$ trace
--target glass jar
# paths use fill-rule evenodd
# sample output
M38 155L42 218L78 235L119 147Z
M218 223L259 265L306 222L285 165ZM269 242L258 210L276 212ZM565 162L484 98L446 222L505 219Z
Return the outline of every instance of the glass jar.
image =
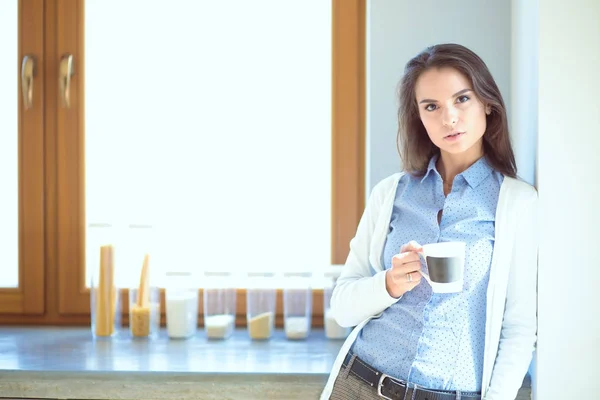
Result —
M153 286L149 286L144 288L137 287L129 289L129 327L130 333L133 338L157 338L160 326L160 291L158 287Z
M345 339L349 334L352 328L345 328L340 326L335 319L330 309L331 298L337 279L339 276L339 272L333 271L329 271L325 273L325 279L323 293L323 302L324 308L323 312L324 318L324 324L325 334L328 339Z
M229 272L205 272L204 277L204 293L203 297L204 303L204 329L208 339L226 339L230 337L233 332L235 327L236 305L236 290L233 281L233 274Z
M284 273L283 304L284 302L284 328L287 339L305 339L310 333L312 313L312 305L311 274L302 272L295 273L293 272Z
M121 325L121 308L119 290L115 282L114 255L114 245L102 245L99 249L99 261L91 273L90 284L91 329L93 338L112 337L116 335Z
M247 295L247 318L248 332L251 339L256 340L265 340L270 338L274 330L275 315L276 309L276 283L274 279L275 273L267 272L262 273L258 272L248 273L246 297Z
M169 338L178 339L186 339L196 334L198 318L199 288L194 284L194 280L192 274L188 272L168 272L166 275L165 292L166 312L166 325Z
M129 284L129 329L130 335L134 338L153 338L158 335L160 324L160 290L156 285L152 285L151 274L151 258L149 253L145 253L142 248L137 246L132 240L128 239L127 244L127 257L124 263L125 267L129 272L127 280ZM138 261L141 261L141 269L138 269Z

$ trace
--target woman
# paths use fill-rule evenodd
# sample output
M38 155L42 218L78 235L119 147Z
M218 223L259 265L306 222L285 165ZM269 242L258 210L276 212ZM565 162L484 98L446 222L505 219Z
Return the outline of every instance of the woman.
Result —
M536 339L536 301L537 241L535 229L537 194L534 188L516 178L516 166L509 138L506 110L499 90L484 62L468 48L454 44L443 44L428 48L408 62L399 89L400 104L398 142L405 172L386 178L373 189L355 236L350 244L350 253L332 296L331 308L341 326L356 326L344 344L335 362L321 399L481 399L494 400L515 398L529 366ZM451 294L433 293L428 281L422 279L421 244L451 241L466 242L463 291Z

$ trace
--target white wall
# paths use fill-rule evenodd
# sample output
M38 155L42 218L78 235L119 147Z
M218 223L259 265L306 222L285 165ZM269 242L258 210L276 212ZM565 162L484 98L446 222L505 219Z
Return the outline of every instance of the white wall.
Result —
M600 248L600 126L600 2L596 0L539 0L539 125L537 178L540 202L541 224L541 238L539 256L539 281L538 302L539 306L536 398L540 400L600 398L600 258L597 253Z
M388 175L400 171L400 162L396 147L397 117L396 86L402 75L406 62L427 46L443 42L454 42L467 46L478 54L488 65L501 91L510 113L511 35L511 0L463 0L459 2L451 2L435 0L404 1L392 0L370 0L367 4L367 161L366 187L370 190L380 180Z

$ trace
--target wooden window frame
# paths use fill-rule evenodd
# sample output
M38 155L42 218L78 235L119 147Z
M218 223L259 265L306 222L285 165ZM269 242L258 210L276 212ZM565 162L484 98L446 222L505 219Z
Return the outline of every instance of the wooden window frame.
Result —
M48 212L45 219L47 308L44 316L35 318L0 315L0 323L19 323L76 325L89 323L90 315L89 291L85 281L85 196L84 95L83 91L84 73L84 0L55 1L31 0L44 4L45 26L44 46L46 57L46 74L54 79L47 79L45 87L45 180L46 208ZM332 264L343 264L347 256L350 241L354 234L364 208L365 194L365 44L366 0L332 0L332 215L331 220ZM71 81L70 108L64 108L60 103L57 80L59 60L65 54L73 54L75 73ZM323 326L323 290L313 290L313 326ZM246 291L238 289L236 325L246 325ZM278 290L276 324L282 327L282 292ZM123 302L123 322L128 323L128 300ZM161 319L164 324L164 291L161 290ZM199 315L202 319L202 291L200 291ZM128 297L124 289L121 295L123 301Z
M20 75L22 58L27 54L35 55L35 75L33 85L33 106L25 111L20 84L18 90L18 173L19 177L18 196L18 220L19 288L0 288L0 313L16 315L37 315L45 313L45 244L44 237L45 231L44 176L44 79L43 68L44 64L43 33L44 23L43 0L20 0L19 4L18 21L18 63L17 70ZM21 82L19 75L17 80Z

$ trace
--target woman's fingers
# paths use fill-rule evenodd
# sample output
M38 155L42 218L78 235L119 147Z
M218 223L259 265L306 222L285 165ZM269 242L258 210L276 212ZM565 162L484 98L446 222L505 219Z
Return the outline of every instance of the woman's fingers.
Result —
M392 273L395 275L401 275L409 273L414 272L420 271L422 266L421 265L420 261L416 261L404 264L403 264L399 266L395 267L392 268Z
M422 247L418 242L414 241L411 241L401 246L400 253L411 252L418 252L422 251Z
M411 241L401 247L400 254L397 254L392 257L392 267L386 273L386 289L390 295L396 298L413 289L420 283L422 276L420 272L421 268L421 261L418 252L422 252L422 246L415 241Z
M392 261L392 267L395 268L400 268L405 264L416 262L420 262L420 258L418 254L414 252L406 252L404 253L398 254L393 256Z
M412 271L414 272L410 272L403 275L399 275L395 278L399 281L403 280L408 283L413 283L415 287L418 284L422 278L422 274L421 273L417 271Z

